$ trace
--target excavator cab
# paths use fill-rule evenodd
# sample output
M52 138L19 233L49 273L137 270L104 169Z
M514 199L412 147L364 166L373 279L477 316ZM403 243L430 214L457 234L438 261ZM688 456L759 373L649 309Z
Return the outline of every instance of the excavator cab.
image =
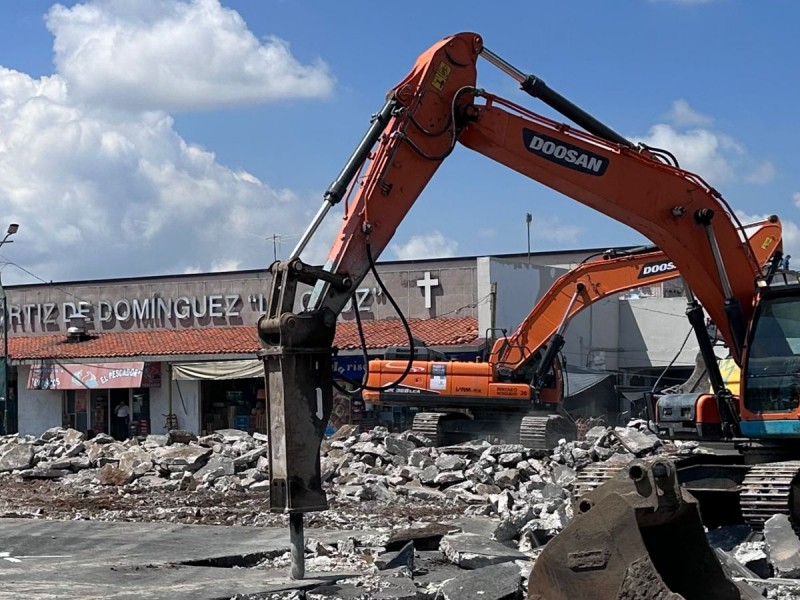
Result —
M744 437L777 439L800 438L800 273L791 271L780 271L768 280L760 278L757 308L750 329L744 369L743 387L741 432Z

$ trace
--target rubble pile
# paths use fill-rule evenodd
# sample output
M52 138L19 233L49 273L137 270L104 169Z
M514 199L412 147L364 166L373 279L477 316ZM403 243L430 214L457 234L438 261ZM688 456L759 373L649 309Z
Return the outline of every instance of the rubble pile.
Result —
M10 473L23 479L56 479L68 484L84 484L159 487L166 491L181 489L212 489L222 492L246 489L268 489L267 436L257 433L252 436L241 430L222 430L201 438L188 431L174 430L165 435L149 435L144 438L132 438L121 442L103 433L87 440L82 432L71 429L53 428L44 432L40 437L11 435L0 438L0 473Z
M640 421L623 428L593 427L581 441L561 442L550 452L533 451L517 444L466 443L436 448L425 436L411 432L391 433L381 426L363 433L347 425L323 442L321 467L331 510L307 515L306 565L308 574L360 574L356 577L331 578L331 584L274 598L362 598L499 599L522 597L532 564L542 548L570 522L575 494L587 465L621 466L633 459L660 454L688 454L708 452L694 442L664 444ZM268 513L269 469L267 436L228 429L199 437L184 430L118 442L103 433L88 440L77 430L54 428L39 436L5 436L0 439L0 488L15 490L9 483L50 485L49 490L79 490L82 506L95 497L136 498L148 492L158 503L172 497L183 522L261 525L286 525L285 516ZM800 597L800 544L787 518L776 516L768 522L762 537L746 528L714 530L711 542L727 572L755 595L780 600ZM131 510L90 514L76 508L73 518L103 518L109 520L149 520L147 514ZM314 540L314 526L352 530L352 534L339 544L327 545ZM291 559L288 552L267 558L253 568L288 570ZM228 510L225 517L210 522L202 517L221 506ZM0 494L0 515L21 516L19 511L2 510L9 497ZM34 510L23 516L52 517L49 513ZM204 504L192 500L204 494L210 499ZM170 511L161 506L152 510L161 514ZM231 517L249 511L251 518Z

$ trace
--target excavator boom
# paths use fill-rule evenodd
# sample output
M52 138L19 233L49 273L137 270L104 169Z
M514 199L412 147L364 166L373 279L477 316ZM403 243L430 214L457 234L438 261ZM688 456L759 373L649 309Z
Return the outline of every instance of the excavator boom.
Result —
M551 120L477 88L477 60L484 51L482 37L473 33L462 33L443 39L420 56L410 74L393 89L380 115L389 116L354 198L347 205L343 223L330 252L325 269L360 282L438 168L459 143L639 231L669 256L719 329L738 363L755 292L754 283L760 268L750 245L742 242L739 222L720 194L698 176L663 161L657 151L634 146L550 90L541 80L529 75L523 82L523 89L548 101L552 106L594 130L594 134ZM327 280L317 283L309 307L338 314L349 298L350 290L335 290ZM330 204L342 193L328 193L325 201ZM341 175L330 189L342 189ZM303 249L307 241L304 237L297 249Z

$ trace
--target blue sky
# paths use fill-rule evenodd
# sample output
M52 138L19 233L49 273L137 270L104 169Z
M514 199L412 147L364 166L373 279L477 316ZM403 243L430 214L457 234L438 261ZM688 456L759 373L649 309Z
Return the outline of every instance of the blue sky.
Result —
M98 1L60 4L29 0L0 6L0 223L20 222L20 232L0 252L3 282L82 279L263 267L273 260L273 235L282 236L279 253L285 255L319 205L324 190L342 167L389 89L409 71L418 55L441 37L467 29L482 34L486 46L523 71L533 73L623 135L673 150L685 168L695 171L720 190L745 219L777 212L784 221L788 250L800 256L800 236L796 226L800 187L794 139L798 128L795 30L800 7L790 0L756 3L743 0L635 0L520 3L513 11L480 2L407 2L399 6L373 2L233 1ZM461 147L449 158L416 204L383 257L388 259L515 252L526 250L525 213L533 213L532 245L535 250L619 246L644 241L634 231ZM480 86L551 117L548 109L520 92L514 82L483 61L479 66ZM337 222L332 218L310 249L313 259L324 256Z

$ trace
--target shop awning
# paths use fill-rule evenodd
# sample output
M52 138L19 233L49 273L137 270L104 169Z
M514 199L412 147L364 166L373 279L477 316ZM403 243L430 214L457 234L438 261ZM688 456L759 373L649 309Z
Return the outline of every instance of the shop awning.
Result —
M236 379L264 377L263 363L257 359L247 359L245 360L217 361L182 363L176 363L172 365L172 380L213 380Z
M160 386L160 363L131 362L75 363L60 363L53 361L44 361L31 367L27 388L33 390L65 390L155 387Z

